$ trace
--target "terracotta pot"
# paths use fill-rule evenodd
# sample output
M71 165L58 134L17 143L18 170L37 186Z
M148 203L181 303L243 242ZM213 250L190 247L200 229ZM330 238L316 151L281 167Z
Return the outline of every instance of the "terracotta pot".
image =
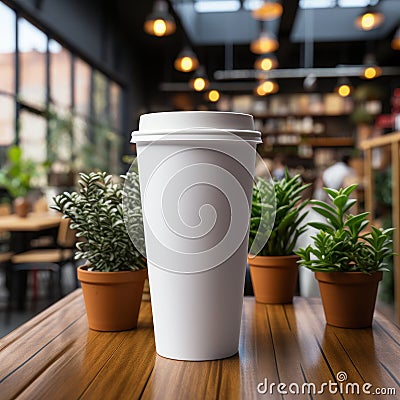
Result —
M255 295L256 301L261 303L280 304L291 303L295 292L298 276L298 267L297 262L300 258L296 255L288 256L255 256L257 257L248 256L248 261L250 268L252 283Z
M326 320L329 325L346 328L363 328L372 326L372 322L379 281L382 280L382 272L375 272L370 275L359 272L315 272L315 276L318 281Z
M14 199L13 204L14 211L18 216L22 218L26 218L30 210L30 202L24 197L18 197Z
M106 272L88 271L86 266L80 266L78 269L78 278L81 282L89 326L90 329L101 331L119 331L132 329L136 327L142 297L144 282L147 277L147 270L112 272Z

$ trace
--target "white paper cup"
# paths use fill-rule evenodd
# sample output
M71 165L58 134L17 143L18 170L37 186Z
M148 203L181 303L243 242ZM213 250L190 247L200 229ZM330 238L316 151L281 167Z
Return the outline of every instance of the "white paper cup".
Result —
M198 361L225 358L237 353L239 341L252 189L257 143L261 142L260 132L254 131L253 117L245 114L214 112L171 112L141 115L139 130L132 133L132 142L137 143L137 150L143 217L156 346L158 355L173 359Z

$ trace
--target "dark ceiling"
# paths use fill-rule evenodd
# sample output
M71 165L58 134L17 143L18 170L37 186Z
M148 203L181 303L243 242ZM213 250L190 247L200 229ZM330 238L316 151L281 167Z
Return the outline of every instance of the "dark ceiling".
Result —
M153 1L115 0L112 6L119 22L131 41L134 54L139 60L145 74L146 81L151 85L149 91L160 94L158 89L161 82L186 82L191 78L187 74L175 71L173 67L173 61L186 42L191 44L202 64L206 66L208 75L212 80L214 71L228 69L252 69L256 56L250 52L249 43L217 43L207 44L190 37L185 28L185 21L178 12L180 3L190 3L189 0L168 1L170 10L174 16L177 23L177 31L169 37L159 38L150 36L143 31L143 23L146 17L152 10ZM378 7L395 7L397 14L388 18L392 23L365 35L365 39L359 35L356 40L345 41L342 34L346 22L330 9L323 10L338 18L331 21L331 29L336 29L338 33L338 41L331 35L328 41L321 39L315 31L314 48L313 67L334 67L339 64L360 65L367 51L375 51L379 65L395 66L399 64L399 53L390 48L390 41L400 20L400 0L380 0ZM284 11L277 27L277 31L280 47L276 53L280 68L298 68L303 66L304 42L301 41L301 30L299 26L301 14L304 10L300 9L297 0L282 0ZM339 11L353 14L363 10L351 8ZM223 26L224 19L221 14L219 25ZM312 10L320 15L322 10ZM237 25L236 30L241 31L241 27ZM214 14L213 25L217 21ZM295 36L293 29L297 29Z

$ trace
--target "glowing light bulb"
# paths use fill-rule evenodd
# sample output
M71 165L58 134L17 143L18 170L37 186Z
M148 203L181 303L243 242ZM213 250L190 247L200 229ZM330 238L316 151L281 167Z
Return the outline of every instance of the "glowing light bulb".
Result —
M192 70L193 68L193 62L191 58L187 56L186 56L182 58L181 63L181 68L184 72L188 72Z
M164 20L162 19L156 19L153 24L153 30L155 35L158 36L164 36L167 30L167 26Z
M273 64L271 60L272 59L265 58L267 59L263 59L261 63L261 69L265 71L271 70L273 66Z
M270 81L265 81L263 84L263 88L265 92L266 93L268 94L273 92L274 86L272 82Z
M361 27L365 30L369 30L373 28L375 23L375 18L374 14L370 13L367 13L363 15L361 19Z
M262 96L266 95L266 93L264 89L263 90L263 85L259 85L256 89L256 93L260 96Z
M375 67L367 67L364 71L364 77L367 79L372 79L376 77L377 75L377 71Z
M362 15L358 16L354 22L356 27L365 31L369 31L378 27L381 26L384 21L385 17L383 13L374 11L375 12L371 11L367 12Z
M267 80L258 85L256 89L256 93L260 96L263 96L268 94L272 94L277 92L279 88L278 84L275 81Z
M198 77L194 79L193 86L194 90L199 91L200 91L204 90L206 86L206 82L205 82L204 78Z
M218 101L220 97L220 93L216 90L212 90L208 93L208 97L209 101L213 102L217 102Z
M350 95L351 91L351 90L350 86L346 84L341 84L337 90L338 94L342 97L346 97Z

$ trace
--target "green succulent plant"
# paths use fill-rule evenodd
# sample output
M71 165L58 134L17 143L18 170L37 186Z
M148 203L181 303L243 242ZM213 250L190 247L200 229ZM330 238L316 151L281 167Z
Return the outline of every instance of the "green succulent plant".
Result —
M91 173L87 174L81 173L79 183L79 191L70 193L64 192L54 198L55 204L52 208L64 214L64 216L71 219L71 228L76 230L76 237L83 239L76 244L77 250L75 258L87 260L89 264L88 270L106 272L146 269L146 261L130 240L124 221L122 204L123 192L123 183L113 183L112 177L105 172ZM137 218L138 226L142 227L142 216L140 206L133 214ZM138 175L130 176L130 180L138 180Z
M31 160L24 159L22 155L22 149L18 146L11 146L7 152L7 162L5 166L0 169L0 185L6 189L12 198L21 197L25 197L32 188L32 179L37 176L38 176L41 165Z
M370 273L377 271L387 270L386 258L394 254L391 247L392 241L391 239L393 228L381 229L373 227L365 234L365 229L369 223L367 218L370 213L366 212L355 215L350 214L349 210L356 204L356 200L350 198L351 193L356 189L357 185L353 185L337 190L324 188L332 203L315 200L311 201L314 210L325 218L325 222L312 222L308 224L320 231L313 237L315 244L299 249L296 253L301 257L299 264L314 271L331 272L335 271L348 272L352 271Z
M262 178L258 178L255 185L253 186L249 241L249 250L257 239L257 232L261 230L265 235L269 235L269 239L262 248L258 255L263 256L284 256L294 254L294 250L298 237L304 232L305 226L301 224L308 213L302 209L307 205L308 201L301 201L301 193L311 184L303 184L301 177L298 175L291 177L286 169L284 179L277 181L268 181ZM270 223L275 218L273 225ZM276 206L276 211L274 208L274 202Z

